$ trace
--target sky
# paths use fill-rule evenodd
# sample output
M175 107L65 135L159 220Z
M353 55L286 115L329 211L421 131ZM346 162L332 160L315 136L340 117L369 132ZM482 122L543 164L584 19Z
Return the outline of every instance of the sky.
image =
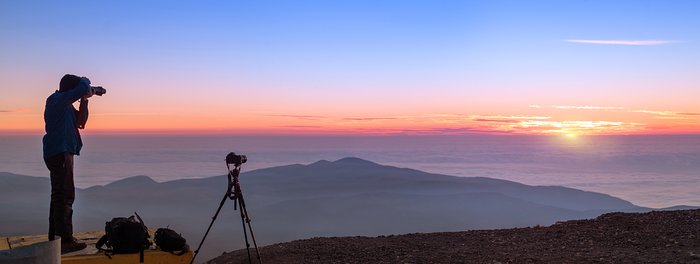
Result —
M85 77L107 89L107 95L90 99L90 119L84 133L195 133L284 134L529 134L581 135L591 134L700 134L700 1L594 1L406 1L299 1L0 1L0 133L43 133L43 110L46 98L57 89L62 74L70 73Z

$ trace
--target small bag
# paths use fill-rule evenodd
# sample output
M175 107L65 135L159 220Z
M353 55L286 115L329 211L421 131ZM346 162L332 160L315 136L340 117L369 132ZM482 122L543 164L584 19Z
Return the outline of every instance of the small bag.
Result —
M184 254L189 251L189 247L186 242L186 239L181 236L182 235L169 228L158 228L154 235L154 240L156 245L163 251L172 253L179 256ZM180 251L179 253L175 253L175 251Z

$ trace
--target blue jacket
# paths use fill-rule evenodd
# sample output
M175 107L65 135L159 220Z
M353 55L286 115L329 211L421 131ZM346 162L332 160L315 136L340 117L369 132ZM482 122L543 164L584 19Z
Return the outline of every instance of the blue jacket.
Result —
M47 98L44 115L45 127L46 134L43 138L43 156L45 160L61 153L69 152L79 156L82 143L78 129L77 112L72 104L83 96L89 93L90 85L89 81L82 80L79 85L70 90L62 92L57 91ZM81 113L85 116L81 118L87 118L87 105L81 107Z

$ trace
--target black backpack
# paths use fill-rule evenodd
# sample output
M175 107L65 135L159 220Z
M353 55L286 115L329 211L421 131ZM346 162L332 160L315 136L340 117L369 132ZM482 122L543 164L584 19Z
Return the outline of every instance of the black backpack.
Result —
M100 238L96 244L96 248L104 251L107 256L111 258L109 253L116 254L140 253L140 262L143 262L143 254L144 250L150 247L151 243L149 240L148 230L139 216L135 213L136 217L132 216L127 218L123 217L117 217L113 219L105 224L105 234ZM103 248L104 245L108 248Z
M188 252L189 248L186 242L186 239L179 234L173 230L168 228L158 228L154 235L154 241L157 246L163 251L172 253L176 255L182 255ZM175 253L175 251L180 251L179 253Z

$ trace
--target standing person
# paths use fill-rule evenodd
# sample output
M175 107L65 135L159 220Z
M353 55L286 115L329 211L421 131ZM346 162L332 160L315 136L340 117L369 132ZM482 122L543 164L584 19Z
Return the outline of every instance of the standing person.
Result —
M73 237L72 212L72 207L75 197L73 166L74 155L79 155L82 145L79 129L83 129L88 117L88 100L93 94L89 79L85 77L80 77L66 73L60 81L59 89L47 98L44 115L45 127L46 134L43 138L43 157L46 165L50 172L51 186L51 197L49 217L49 240L54 240L56 235L61 237L61 253L83 250L87 244ZM80 99L79 111L75 109L72 104Z

